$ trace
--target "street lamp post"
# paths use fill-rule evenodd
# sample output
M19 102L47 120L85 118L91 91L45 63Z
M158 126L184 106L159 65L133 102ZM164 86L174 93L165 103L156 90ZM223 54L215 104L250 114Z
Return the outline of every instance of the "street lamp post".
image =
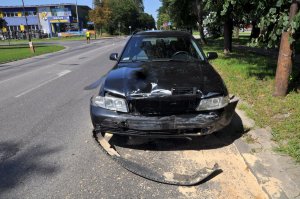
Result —
M77 0L76 1L76 11L77 21L78 29L78 33L80 30L80 26L79 22L78 9Z
M26 27L26 31L28 35L29 45L29 47L32 53L35 53L35 50L32 42L30 32L29 34L29 29L27 17L25 13L25 9L24 0L22 0L23 9L23 13L25 17Z

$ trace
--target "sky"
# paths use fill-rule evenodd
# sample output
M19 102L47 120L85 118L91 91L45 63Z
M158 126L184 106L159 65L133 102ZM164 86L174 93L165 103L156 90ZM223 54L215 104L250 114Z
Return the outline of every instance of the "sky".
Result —
M161 3L159 0L144 0L144 2L145 12L151 14L155 19L157 22L157 9L160 7ZM75 0L24 0L25 5L35 5L46 4L65 3L74 3L77 1ZM0 0L0 6L5 6L22 5L22 0ZM93 0L77 0L79 5L87 5L91 7L92 7L92 4Z

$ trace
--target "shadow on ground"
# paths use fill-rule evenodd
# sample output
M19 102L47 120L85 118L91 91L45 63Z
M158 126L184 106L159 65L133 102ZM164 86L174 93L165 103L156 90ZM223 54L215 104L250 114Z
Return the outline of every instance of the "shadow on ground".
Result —
M233 39L233 52L232 52L222 58L230 62L232 61L235 65L238 64L238 65L244 63L252 66L246 68L248 76L255 76L258 80L262 80L266 78L274 78L276 70L276 66L277 56L274 50L267 50L259 48L254 48L246 46L246 45L249 40L247 36L243 36L238 39L236 38ZM223 52L224 40L220 38L216 39L208 39L208 44L202 47L206 50L212 51Z
M58 171L59 167L55 165L51 165L48 163L44 163L42 159L43 157L57 152L61 150L60 148L47 148L44 146L39 145L23 150L21 144L14 142L0 142L0 199L2 194L11 189L15 188L22 183L31 176L38 175L43 176L47 176L52 175Z
M206 150L220 148L232 144L235 140L240 138L245 132L243 126L241 118L235 113L235 114L229 126L218 132L209 135L197 137L181 138L156 138L138 137L132 136L134 137L115 135L111 138L110 143L118 147L134 149L142 150L159 151L170 151L193 150Z

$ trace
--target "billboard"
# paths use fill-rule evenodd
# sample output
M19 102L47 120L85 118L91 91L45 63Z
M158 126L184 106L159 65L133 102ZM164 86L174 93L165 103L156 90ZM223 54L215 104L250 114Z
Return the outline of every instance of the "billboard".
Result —
M53 17L48 17L49 22L52 23L70 23L70 17L68 16L51 16Z

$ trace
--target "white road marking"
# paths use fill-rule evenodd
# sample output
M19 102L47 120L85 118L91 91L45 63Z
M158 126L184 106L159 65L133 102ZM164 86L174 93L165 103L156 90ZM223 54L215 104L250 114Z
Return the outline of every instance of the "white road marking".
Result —
M44 85L53 81L61 77L66 75L67 74L71 72L70 70L64 70L57 74L57 76L48 80L43 82L40 84L25 91L14 97L18 98L34 90L39 88Z
M14 76L10 78L0 81L0 84L2 84L9 81L26 75L42 70L56 66L58 65L56 64L51 64L49 65L32 71L26 72L22 74ZM77 56L85 56L91 54L92 54L97 51L104 48L108 48L104 51L102 52L106 52L111 49L109 48L114 46L114 44L109 44L107 45L103 46L86 52L79 55ZM75 56L68 58L64 61L73 60L77 57ZM120 43L124 41L122 41L117 42Z

